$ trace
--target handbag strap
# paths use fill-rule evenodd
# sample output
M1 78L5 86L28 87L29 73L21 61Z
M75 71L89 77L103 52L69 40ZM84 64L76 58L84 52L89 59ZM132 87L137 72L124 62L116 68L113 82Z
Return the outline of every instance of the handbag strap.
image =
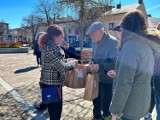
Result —
M62 98L60 89L57 87L56 87L58 94L61 100L61 98Z

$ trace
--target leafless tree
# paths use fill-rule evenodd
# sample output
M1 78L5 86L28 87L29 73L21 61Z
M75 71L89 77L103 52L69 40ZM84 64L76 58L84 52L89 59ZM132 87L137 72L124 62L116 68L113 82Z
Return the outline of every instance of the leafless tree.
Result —
M96 21L97 18L103 14L101 13L104 13L112 8L112 4L113 0L60 0L58 1L62 4L65 4L65 6L68 6L69 10L73 12L69 12L73 15L74 12L75 17L77 17L81 31L81 50L83 45L82 43L83 43L82 41L84 37L84 32L82 31L86 31L86 30L91 23L95 21Z
M0 24L0 35L1 37L4 33L4 29L3 24Z
M35 10L36 14L37 12L38 14L43 16L47 22L47 26L48 24L49 26L52 19L54 23L55 19L59 17L64 9L62 8L64 8L63 5L58 2L60 0L38 0L35 7L36 8Z
M2 36L4 35L4 31L3 24L0 24L0 41L2 41Z
M30 30L32 34L32 38L34 42L35 38L35 37L37 33L39 27L44 23L44 19L40 16L38 16L36 15L32 14L28 16L23 18L22 21L22 26L24 26Z

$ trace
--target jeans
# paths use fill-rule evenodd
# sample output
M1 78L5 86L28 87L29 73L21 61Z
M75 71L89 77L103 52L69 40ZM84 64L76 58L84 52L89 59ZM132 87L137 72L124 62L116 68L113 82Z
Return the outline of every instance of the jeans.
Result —
M160 96L155 96L156 102L156 108L157 116L156 120L160 120Z
M94 105L93 110L93 114L94 118L99 119L103 118L102 117L101 113L101 109L103 112L103 116L108 116L112 114L109 112L109 107L111 102L112 96L112 85L113 85L112 83L108 84L102 83L99 82L99 90L98 97L93 100L93 107Z

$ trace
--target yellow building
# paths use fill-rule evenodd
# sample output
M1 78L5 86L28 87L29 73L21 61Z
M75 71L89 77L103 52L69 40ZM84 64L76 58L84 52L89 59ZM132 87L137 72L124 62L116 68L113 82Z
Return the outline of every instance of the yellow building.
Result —
M139 1L135 4L128 5L126 6L122 6L121 4L117 4L116 8L112 8L112 9L102 14L98 19L98 21L100 21L104 23L105 27L106 30L110 33L112 33L113 28L118 25L120 25L121 21L123 17L126 13L134 10L138 10L142 11L145 16L147 17L147 14L145 6L143 2L143 0L137 0Z

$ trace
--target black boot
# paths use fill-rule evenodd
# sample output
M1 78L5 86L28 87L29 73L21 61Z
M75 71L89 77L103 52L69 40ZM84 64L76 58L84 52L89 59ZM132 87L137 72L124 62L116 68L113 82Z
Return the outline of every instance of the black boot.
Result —
M47 105L42 102L40 104L36 105L35 104L35 109L40 110L45 110L47 107Z

